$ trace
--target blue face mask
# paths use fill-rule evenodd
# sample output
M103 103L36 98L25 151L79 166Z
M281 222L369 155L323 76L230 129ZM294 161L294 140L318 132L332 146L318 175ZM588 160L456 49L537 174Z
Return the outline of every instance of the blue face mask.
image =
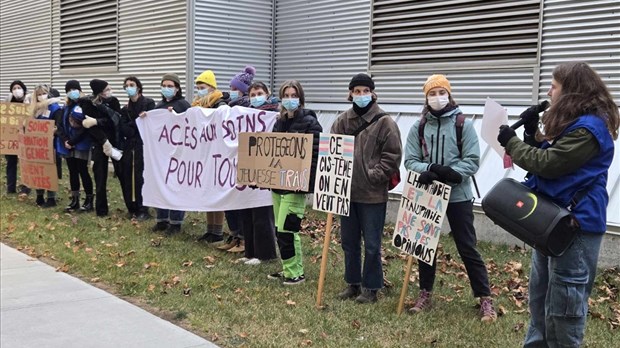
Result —
M80 91L78 90L72 90L67 93L67 97L72 100L75 101L80 98Z
M371 101L372 99L372 95L368 94L370 95L353 96L353 101L357 106L361 108L365 108Z
M233 101L239 98L239 91L231 91L230 93L230 97L231 101Z
M137 93L137 87L126 87L126 92L129 97L132 97L136 95Z
M262 95L260 96L252 97L250 100L250 102L251 106L255 107L259 107L266 103L266 96Z
M161 92L164 97L168 99L170 99L175 96L175 92L174 88L166 87L161 87Z
M296 110L300 105L300 103L299 98L285 98L283 99L282 100L282 105L286 110L291 111Z
M203 97L208 95L209 94L209 90L205 88L206 89L199 89L197 90L197 94L199 97Z

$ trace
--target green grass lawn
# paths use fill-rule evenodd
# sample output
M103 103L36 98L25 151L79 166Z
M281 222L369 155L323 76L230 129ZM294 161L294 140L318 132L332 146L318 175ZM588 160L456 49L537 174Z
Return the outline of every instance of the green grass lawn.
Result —
M463 266L449 236L442 236L433 310L419 315L395 315L407 261L388 242L392 229L387 227L383 253L387 279L393 286L382 291L378 304L359 305L351 301L340 301L333 298L343 287L343 255L338 240L337 223L329 257L323 309L315 308L325 214L308 211L302 238L307 281L301 285L288 287L267 278L267 274L280 270L279 262L250 266L235 262L237 257L196 241L205 228L205 213L191 213L186 217L181 234L169 238L149 231L154 221L139 223L127 220L117 179L109 177L110 217L98 218L93 214L67 214L62 211L69 199L66 167L61 183L60 203L58 208L40 209L34 203L34 192L26 199L6 195L4 181L1 190L1 237L3 242L55 266L61 271L74 275L118 295L186 328L224 347L293 347L297 346L342 347L520 347L527 327L527 283L530 252L480 242L480 251L487 263L497 308L501 315L495 324L481 323ZM590 347L611 347L618 345L620 314L618 299L620 272L617 268L600 272L593 292L585 344ZM412 273L407 301L410 305L417 291L417 270Z

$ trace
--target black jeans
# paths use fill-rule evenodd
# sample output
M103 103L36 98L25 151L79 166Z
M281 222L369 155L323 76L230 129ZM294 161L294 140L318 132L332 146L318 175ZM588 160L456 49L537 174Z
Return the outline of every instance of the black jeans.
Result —
M242 239L244 238L240 225L240 210L231 210L229 211L225 211L225 216L228 227L232 236L235 237Z
M84 190L87 195L93 195L93 184L92 179L88 170L88 161L82 159L70 157L66 159L69 172L69 178L71 191L76 192L80 192L80 177L81 179Z
M6 168L6 177L7 193L16 193L17 173L18 159L18 155L5 155L6 163L7 161Z
M104 153L101 145L95 145L92 151L93 167L93 172L96 190L95 205L95 211L98 216L106 216L108 213L107 190L107 183L109 159Z
M275 224L273 206L268 206L240 210L239 214L240 218L241 226L245 240L245 257L249 259L256 258L265 261L277 258Z
M490 292L487 269L476 247L477 240L473 223L474 218L472 201L449 203L446 214L457 249L467 271L474 297L490 296ZM420 278L419 283L421 289L428 291L432 291L436 273L436 259L432 266L418 260Z
M135 214L143 213L148 211L148 208L143 206L142 188L144 183L143 174L144 169L143 146L137 144L134 148L125 150L120 161L120 169L118 177L121 184L123 196L128 212Z

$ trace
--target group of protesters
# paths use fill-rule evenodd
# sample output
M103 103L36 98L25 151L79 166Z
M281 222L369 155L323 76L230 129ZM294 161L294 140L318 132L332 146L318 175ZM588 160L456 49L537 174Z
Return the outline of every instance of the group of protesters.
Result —
M418 181L425 185L438 180L452 187L446 214L457 249L464 263L474 297L479 298L481 320L492 323L496 318L486 265L476 246L471 179L479 168L480 152L478 138L470 119L457 126L462 114L446 75L430 75L422 87L425 98L421 119L415 122L408 133L403 154L400 131L396 123L379 105L374 81L369 75L361 73L352 77L348 87L350 108L337 116L330 133L355 136L351 202L348 216L341 216L340 234L344 256L346 288L336 296L343 300L352 299L359 303L374 303L384 283L381 255L381 244L386 214L389 186L404 157L405 168L420 173ZM521 115L525 125L525 141L520 140L512 128L503 126L498 132L498 140L517 165L529 171L526 185L553 198L571 199L580 191L580 202L572 208L580 231L577 239L563 256L551 258L534 251L529 293L532 318L526 338L526 346L536 346L542 343L572 346L583 341L588 297L592 288L601 240L606 229L607 173L613 157L613 141L618 135L618 109L603 81L588 64L570 61L555 68L549 93L551 105L542 118L531 108ZM33 104L33 118L55 120L55 150L66 160L70 178L71 200L65 209L70 212L93 211L100 217L108 214L107 189L108 164L111 157L130 219L147 220L151 217L142 200L144 162L143 142L135 120L153 109L168 109L173 117L191 107L217 108L226 104L279 112L273 132L313 134L313 161L316 166L319 134L323 130L314 111L306 108L303 86L295 80L284 81L275 96L263 82L254 81L255 69L249 65L230 80L228 93L220 90L213 71L204 71L195 80L197 95L191 104L184 99L179 76L166 73L161 79L161 99L157 102L143 95L143 85L136 76L126 77L122 87L130 99L122 108L106 80L90 80L91 95L84 95L80 82L71 79L65 83L66 100L62 102L47 85L38 85L30 95L22 81L13 81L7 101ZM314 172L307 192L272 189L273 205L262 207L207 213L206 231L199 240L217 244L218 249L244 253L243 263L253 265L281 258L281 270L267 276L289 286L305 282L300 232L306 206L305 195L313 190ZM430 265L419 261L419 292L410 313L420 313L431 309L437 261ZM171 235L181 230L185 212L158 208L152 231ZM16 193L17 156L7 156L7 192ZM56 206L55 192L37 190L36 204L44 208ZM224 240L223 227L226 219L230 235ZM88 166L91 159L95 186L94 190ZM85 200L80 205L80 181L85 194ZM19 193L28 194L30 190L23 186ZM580 187L575 182L588 183Z

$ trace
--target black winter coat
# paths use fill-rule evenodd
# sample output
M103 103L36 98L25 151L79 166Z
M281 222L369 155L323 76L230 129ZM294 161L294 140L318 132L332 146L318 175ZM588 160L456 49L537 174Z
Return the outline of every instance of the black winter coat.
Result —
M155 103L153 99L145 97L142 94L135 103L130 99L127 105L121 109L121 136L125 138L125 150L132 149L139 145L143 144L142 140L135 121L139 116L139 114L145 111L149 111L155 109Z
M163 99L156 104L155 109L167 109L168 107L172 107L175 112L178 113L182 113L184 112L191 107L191 104L186 100L183 97L175 96L172 100L168 101L164 99Z
M88 129L88 133L92 136L99 145L102 145L106 139L110 141L112 145L118 148L122 148L120 136L120 111L121 113L120 103L116 97L111 97L103 100L101 104L95 105L93 102L94 96L86 96L78 99L77 103L82 109L84 114L97 119L97 125Z
M322 127L318 120L314 111L309 109L297 109L293 118L287 118L286 115L281 115L276 122L273 129L273 132L310 134L313 134L312 161L309 186L308 187L308 193L312 193L314 189L315 175L318 157L318 152L320 136L319 136L322 131ZM274 189L273 192L281 194L297 193L293 191L279 190Z

